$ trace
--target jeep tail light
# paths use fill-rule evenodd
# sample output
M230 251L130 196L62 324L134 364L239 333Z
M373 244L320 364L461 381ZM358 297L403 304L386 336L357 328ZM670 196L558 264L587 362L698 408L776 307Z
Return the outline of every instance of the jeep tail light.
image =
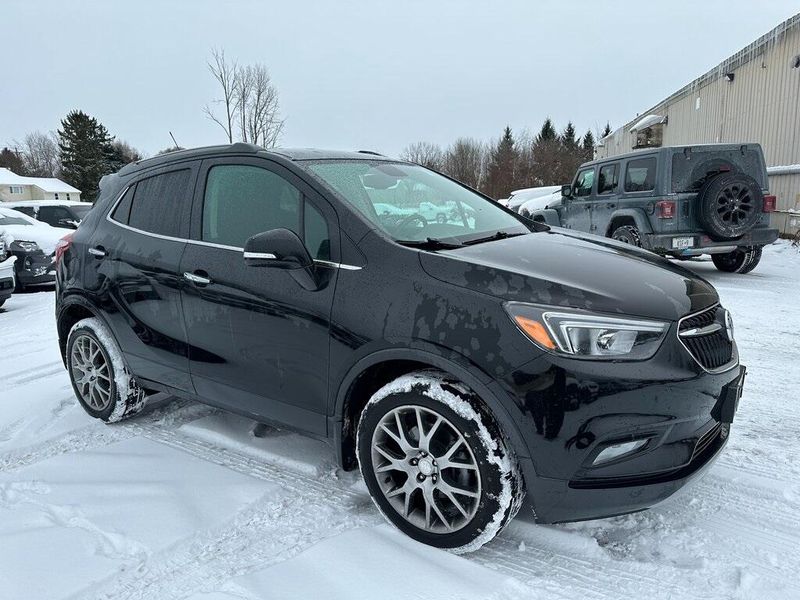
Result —
M66 251L71 247L72 240L74 233L69 233L58 241L55 248L55 259L54 261L56 265L60 264L61 259Z
M656 211L658 218L666 219L670 219L675 216L676 208L676 203L673 201L662 201L664 200L656 202Z
M776 211L776 195L765 195L763 198L763 212L767 213Z

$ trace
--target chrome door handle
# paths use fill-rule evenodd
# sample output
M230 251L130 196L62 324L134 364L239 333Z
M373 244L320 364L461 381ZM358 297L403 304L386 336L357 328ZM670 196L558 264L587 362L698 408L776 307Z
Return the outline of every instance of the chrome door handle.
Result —
M98 258L102 258L106 256L106 252L103 249L99 248L88 248L88 253L93 256Z
M207 277L202 276L192 273L188 272L184 272L183 277L187 280L193 283L200 285L207 285L211 283L211 279Z

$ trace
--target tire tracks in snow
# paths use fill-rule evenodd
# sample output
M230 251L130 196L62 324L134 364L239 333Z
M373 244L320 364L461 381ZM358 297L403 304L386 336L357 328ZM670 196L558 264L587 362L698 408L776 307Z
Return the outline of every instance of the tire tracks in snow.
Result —
M166 430L154 424L139 427L143 437L189 454L204 461L219 465L278 486L279 492L271 491L223 524L189 537L150 557L136 568L109 577L74 597L82 599L97 598L139 600L151 597L166 600L184 598L198 591L215 589L231 579L285 561L328 538L355 528L379 524L383 521L367 495L347 488L331 477L318 479L253 458L230 448L219 447L179 432Z
M142 427L158 423L167 430L173 430L186 423L213 413L215 409L183 401L175 400L169 404L125 422L116 424L108 424L98 420L92 420L89 424L36 445L11 450L0 455L0 473L11 472L59 455L83 451L104 446L142 435Z

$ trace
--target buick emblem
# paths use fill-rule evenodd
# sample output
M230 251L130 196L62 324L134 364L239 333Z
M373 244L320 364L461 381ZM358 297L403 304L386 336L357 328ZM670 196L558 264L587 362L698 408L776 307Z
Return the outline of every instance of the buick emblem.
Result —
M733 342L734 338L734 328L732 319L730 311L726 310L725 313L725 323L726 333L729 341Z

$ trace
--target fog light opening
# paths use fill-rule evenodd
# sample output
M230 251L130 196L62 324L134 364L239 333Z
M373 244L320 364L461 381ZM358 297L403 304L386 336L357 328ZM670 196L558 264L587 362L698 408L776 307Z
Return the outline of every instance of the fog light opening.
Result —
M648 443L649 438L620 443L608 446L601 451L594 460L592 464L594 466L601 464L606 463L632 453L639 451Z

